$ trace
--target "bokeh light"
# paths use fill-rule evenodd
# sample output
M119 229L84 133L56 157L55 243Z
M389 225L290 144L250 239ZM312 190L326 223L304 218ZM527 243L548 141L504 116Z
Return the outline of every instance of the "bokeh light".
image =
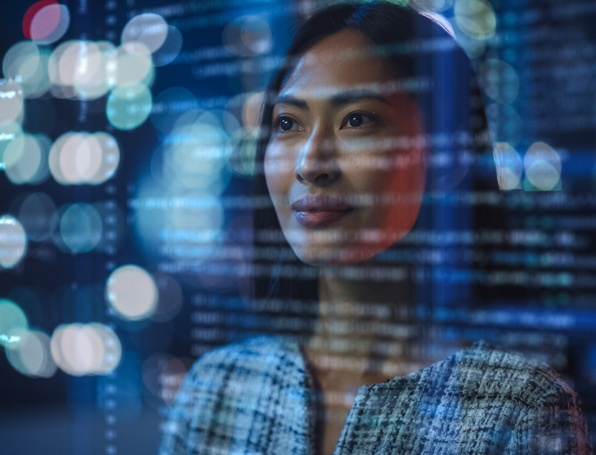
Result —
M44 310L47 309L47 304L48 298L43 288L26 286L12 286L5 297L18 305L27 316L27 319L30 326L40 326L44 320Z
M48 378L55 374L57 367L51 355L50 342L49 336L43 332L38 330L17 332L21 338L17 348L7 350L6 354L9 362L15 370L19 371L23 375Z
M510 105L496 102L490 104L486 110L486 115L488 120L491 136L495 142L505 142L509 144L513 147L517 147L522 139L524 126L521 117L515 108Z
M183 293L181 288L177 281L171 276L164 273L155 273L153 278L158 290L158 302L151 319L157 322L165 322L174 318L181 311L183 300Z
M502 142L501 142L495 144L494 151L495 162L497 170L497 177L499 186L501 190L509 190L522 188L520 184L523 170L523 165L522 160L518 152L510 145Z
M238 95L233 98L227 103L226 108L233 117L241 120L241 126L231 133L232 153L230 160L230 168L237 175L244 177L250 177L254 176L255 168L255 159L256 147L259 135L260 115L264 94L264 92L251 92Z
M143 242L146 251L182 261L201 262L212 256L217 249L224 218L222 205L219 197L231 180L230 158L232 151L231 131L241 130L238 120L229 111L217 110L208 111L192 110L183 114L175 121L171 132L153 154L151 162L151 175L139 182L137 198L141 200L158 197L166 203L158 208L140 206L135 209L135 227Z
M184 197L189 201L188 206L174 206L168 212L168 217L164 232L171 235L165 237L163 251L168 256L177 260L193 262L201 262L210 258L218 248L218 237L223 226L224 214L223 207L219 198L199 192L185 193ZM177 193L172 193L173 199L179 199L173 196Z
M100 63L98 56L99 50L96 44L90 41L82 40L71 40L60 44L52 53L48 62L48 74L53 87L52 92L54 96L61 98L74 98L76 94L74 90L74 86L76 82L80 82L90 78L94 71L97 71Z
M125 26L122 32L121 39L121 43L136 42L142 43L152 53L156 51L163 45L166 40L168 32L168 24L162 16L152 13L143 13L132 18Z
M103 96L117 83L118 71L118 54L114 45L107 41L70 40L60 44L52 53L48 62L48 73L52 86L52 94L59 98L75 98L89 100L97 99Z
M232 150L230 137L226 130L220 117L207 111L200 114L195 122L187 124L180 119L177 123L164 146L158 149L153 157L152 169L160 173L159 181L170 182L171 188L202 189L206 194L219 195L225 188L229 180L229 172L224 168L229 161Z
M108 304L120 318L127 320L138 320L150 317L154 312L156 308L159 296L157 287L151 275L143 269L134 265L125 265L114 270L108 279L106 289L106 299Z
M2 159L5 148L15 139L18 135L23 133L22 125L20 123L12 121L4 124L0 124L0 160Z
M30 41L20 41L11 46L5 54L3 58L2 65L3 74L5 78L10 78L14 79L18 76L28 76L37 70L37 65L39 62L40 51L37 45Z
M538 190L549 191L557 188L560 181L561 171L561 160L558 153L549 145L543 142L535 142L528 149L524 157L524 165L526 177L531 184Z
M76 77L73 81L73 89L79 99L90 100L96 99L101 97L108 93L109 89L116 83L116 64L115 46L111 43L107 41L100 41L88 46L85 57L86 61L80 66Z
M0 345L4 346L7 349L17 349L21 340L21 336L22 332L27 331L29 326L27 317L21 308L13 301L6 299L0 299Z
M142 369L142 377L144 385L149 392L163 400L167 406L171 406L189 368L184 360L164 354L159 353L151 355L143 362Z
M116 128L122 130L130 130L138 127L147 119L152 109L152 98L151 93L145 85L137 85L129 87L117 87L109 96L106 108L106 113L108 121Z
M34 175L28 180L28 184L36 185L40 184L44 182L48 179L50 175L49 162L49 153L53 144L51 140L47 135L43 134L36 134L34 135L37 145L39 146L41 155L41 162Z
M477 40L486 40L490 38L494 35L496 28L496 16L493 8L487 1L481 0L456 0L454 7L455 22L461 31L468 36Z
M266 54L272 48L273 44L271 30L268 22L260 17L251 15L249 16L243 16L235 19L226 26L223 33L223 40L226 47L229 51L235 55L243 57Z
M141 204L134 207L134 226L145 252L156 259L165 257L184 262L199 263L213 256L221 246L220 244L224 215L222 203L219 197L209 194L209 190L190 191L183 187L172 187L164 189L161 185L157 185L153 178L147 176L138 182L136 199L150 202L150 204Z
M464 33L457 27L455 23L455 19L451 19L450 23L456 26L453 29L458 43L462 48L470 59L478 59L482 57L486 53L487 49L487 42L484 40L478 40L471 37Z
M46 179L48 175L48 139L44 136L38 137L28 134L20 134L11 142L7 146L3 154L6 174L9 180L14 184L36 184L40 183Z
M78 184L101 184L113 176L119 164L120 156L118 144L111 134L100 132L91 134L83 132L68 132L59 137L52 146L49 155L49 168L55 180L63 185Z
M70 136L60 150L58 163L62 174L67 182L74 184L79 184L87 182L97 171L101 162L101 149L96 141L90 140L90 136L85 133L78 133Z
M251 128L242 128L234 133L232 137L233 151L232 155L230 158L230 167L235 174L244 177L254 177L256 170L255 159L256 155L256 151L259 135L259 131Z
M59 223L59 232L63 243L70 252L75 253L85 253L94 249L97 245L102 237L103 225L102 220L96 209L92 205L81 203L68 205L61 215Z
M103 132L96 132L87 139L93 143L96 142L101 154L102 159L100 161L99 165L93 174L87 180L88 183L97 185L103 183L111 178L115 173L118 167L120 160L120 152L118 144L114 137L111 134Z
M96 357L93 366L93 374L105 375L108 374L112 371L119 365L122 355L122 349L120 341L115 332L109 327L104 324L98 323L91 323L86 326L95 332L102 341L104 354L103 357Z
M23 27L26 37L31 39L40 44L51 44L59 40L66 32L70 23L70 14L67 6L63 4L59 4L51 2L35 12L28 28L25 19L23 22ZM28 20L28 11L24 17ZM35 6L34 4L29 10Z
M156 67L164 66L174 61L182 49L183 39L181 32L174 26L169 25L166 39L162 46L157 51L153 53L153 60Z
M198 112L198 102L195 96L187 89L180 87L172 87L163 91L156 96L154 102L154 106L150 116L150 120L157 130L165 134L170 133L177 121L184 115L189 112Z
M50 50L46 48L40 48L31 41L23 41L15 44L8 50L3 59L2 67L5 78L14 81L18 81L21 85L22 90L25 97L30 98L38 97L47 92L50 87L50 81L47 69L50 57Z
M147 86L151 84L154 74L154 68L150 50L143 43L135 42L127 42L118 47L115 52L116 62L115 83L117 87L121 88L134 87L140 85Z
M16 121L22 124L22 117L24 105L24 96L20 84L8 81L4 83L0 84L0 125Z
M162 387L162 374L167 365L168 360L172 357L163 353L153 353L144 360L142 367L142 380L147 390L152 394L159 397Z
M74 183L67 180L61 168L61 158L62 150L64 146L69 140L71 138L77 134L73 132L67 132L56 139L50 150L48 160L50 171L53 177L58 183L66 185Z
M31 32L31 24L33 20L37 13L46 7L52 5L56 5L58 4L56 0L41 0L31 5L27 10L23 18L22 24L22 28L23 34L27 39L32 39Z
M102 238L94 249L94 251L103 252L107 252L111 254L115 252L123 237L126 227L125 215L122 210L118 207L114 201L109 200L102 202L94 203L93 206L102 220L103 224Z
M23 227L19 221L10 215L2 215L0 218L0 267L8 268L12 268L18 264L24 256L27 248L27 236Z
M236 116L227 110L214 110L210 111L217 115L226 132L231 135L233 134L242 128L242 126Z
M484 91L492 100L503 103L511 103L515 101L518 95L519 89L519 78L515 69L506 62L498 59L489 59L481 64L479 75L479 81L480 85Z
M52 357L59 368L66 373L74 376L91 375L107 375L119 365L122 355L122 347L119 339L112 329L102 323L92 323L86 324L75 323L59 325L53 333L50 344Z
M0 124L0 171L5 169L4 157L4 153L7 147L15 140L17 136L23 133L22 127L19 123L15 122L10 122L5 124Z
M260 120L262 108L264 100L264 92L257 92L248 95L242 106L242 121L244 126L248 128L254 129L258 129L260 125Z

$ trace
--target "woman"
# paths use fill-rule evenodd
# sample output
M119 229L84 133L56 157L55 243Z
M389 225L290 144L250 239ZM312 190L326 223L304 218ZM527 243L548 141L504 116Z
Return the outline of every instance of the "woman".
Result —
M411 323L424 320L424 306L441 299L479 299L483 293L470 294L468 285L441 286L439 297L427 284L423 270L400 249L430 227L436 229L497 223L485 213L475 221L465 210L449 205L448 220L442 204L423 204L424 198L444 198L454 187L477 191L485 182L475 177L461 149L443 166L437 150L442 144L428 139L451 133L448 143L467 131L467 149L486 146L485 121L478 98L471 110L465 93L477 94L467 58L440 25L410 9L387 3L371 3L363 5L337 5L316 14L301 27L289 48L287 61L272 78L264 108L255 195L269 194L273 207L256 215L257 256L270 245L271 232L281 231L290 248L282 246L272 268L274 280L255 280L255 294L269 312L268 302L317 301L319 311L307 337L261 337L212 351L201 358L186 377L166 428L161 453L231 454L464 454L590 453L590 440L574 394L556 374L545 367L479 343L435 363L445 352L425 352L430 336L422 323L418 328ZM344 349L349 367L340 365L333 353ZM375 319L367 309L393 309ZM382 341L398 332L399 343L383 345ZM400 267L386 266L393 257L404 257ZM256 260L255 271L267 270L268 263ZM348 344L345 334L352 330L357 334ZM393 324L383 324L382 318L392 319ZM309 266L296 267L296 259ZM287 307L286 316L297 310Z

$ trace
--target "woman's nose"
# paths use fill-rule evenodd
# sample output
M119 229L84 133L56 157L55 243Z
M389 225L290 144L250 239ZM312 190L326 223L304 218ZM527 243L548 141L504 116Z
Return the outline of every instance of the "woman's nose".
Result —
M296 163L295 174L296 179L302 183L308 183L321 186L329 185L338 179L341 173L337 160L336 145L334 139L318 131L313 132L301 149Z

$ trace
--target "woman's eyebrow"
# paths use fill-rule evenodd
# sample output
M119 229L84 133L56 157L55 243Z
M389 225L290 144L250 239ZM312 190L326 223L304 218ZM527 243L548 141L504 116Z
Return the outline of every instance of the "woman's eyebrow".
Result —
M319 98L328 98L330 103L333 107L337 107L367 99L374 99L389 105L389 100L380 93L376 91L366 90L352 90L350 91L336 93L328 97L324 96L319 96ZM274 104L283 104L295 106L301 109L309 110L308 103L304 100L291 95L280 95L275 99Z
M290 95L280 95L274 101L273 105L282 104L291 105L299 108L304 110L308 110L308 106L305 100L300 99Z
M375 91L367 90L352 90L354 91L342 92L337 94L330 97L330 103L335 107L337 107L367 99L374 99L382 102L389 105L389 101L380 93Z

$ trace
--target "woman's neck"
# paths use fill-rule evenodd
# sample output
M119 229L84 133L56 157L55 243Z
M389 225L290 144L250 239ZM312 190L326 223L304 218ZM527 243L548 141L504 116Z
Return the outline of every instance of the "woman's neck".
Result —
M321 269L319 281L319 316L312 336L305 350L322 386L327 381L344 383L346 387L358 387L364 384L386 380L400 374L405 374L412 371L410 349L417 337L412 301L412 292L409 274L405 273L398 279L372 279L371 268L361 263L351 270L346 267ZM362 270L369 278L363 278Z

